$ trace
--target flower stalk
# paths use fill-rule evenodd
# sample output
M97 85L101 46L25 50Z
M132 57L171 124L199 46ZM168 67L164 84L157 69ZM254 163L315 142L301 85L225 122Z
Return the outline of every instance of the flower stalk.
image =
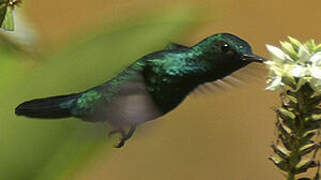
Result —
M312 40L303 44L293 38L289 37L289 42L281 42L282 49L267 44L267 48L271 55L271 59L266 62L270 71L268 80L269 86L265 89L273 91L281 90L281 107L276 109L277 119L276 125L278 133L277 141L271 146L275 154L269 158L278 168L285 172L288 180L295 180L296 175L307 172L310 168L320 167L319 161L317 158L317 153L321 145L318 138L319 138L321 123L321 111L320 107L321 101L321 44L317 44ZM319 180L319 168L313 178L304 178L312 180Z

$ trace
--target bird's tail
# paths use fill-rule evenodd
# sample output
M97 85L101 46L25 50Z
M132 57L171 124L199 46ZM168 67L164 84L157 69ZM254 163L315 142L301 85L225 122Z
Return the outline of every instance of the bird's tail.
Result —
M15 110L15 114L29 117L38 118L63 118L72 116L70 109L71 108L73 103L79 96L79 94L71 94L69 95L57 96L39 99L35 99L30 101L25 102L17 106Z

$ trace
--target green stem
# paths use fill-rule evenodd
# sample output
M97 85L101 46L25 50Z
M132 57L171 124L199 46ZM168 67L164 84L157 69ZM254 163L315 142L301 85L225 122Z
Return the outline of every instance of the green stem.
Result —
M288 176L287 180L295 180L295 176L296 168L297 164L301 161L300 149L302 146L301 138L302 140L305 130L305 118L307 115L307 107L306 100L310 98L310 89L308 86L304 85L305 86L302 86L300 90L296 92L297 102L298 100L297 104L293 104L293 108L295 109L296 117L294 121L292 132L293 133L292 146L293 148L291 154L290 152L288 167L289 165Z
M295 180L295 175L293 173L289 173L287 179L288 180Z

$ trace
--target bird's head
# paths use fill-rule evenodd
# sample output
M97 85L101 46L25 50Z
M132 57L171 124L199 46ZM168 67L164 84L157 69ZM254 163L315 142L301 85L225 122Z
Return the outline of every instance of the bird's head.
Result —
M198 53L201 58L200 59L210 67L209 70L211 70L215 73L221 72L225 75L229 74L243 67L252 62L258 62L262 63L265 59L256 55L252 53L252 48L247 42L232 34L226 33L218 33L220 34L215 34L203 40L191 48L197 53Z
M208 60L213 59L217 61L223 61L222 63L226 62L227 63L236 63L247 64L253 62L262 62L266 59L253 54L252 49L248 42L232 34L228 33L218 33L220 34L215 34L203 40L199 43L192 47L196 50L197 50L208 57L209 57Z

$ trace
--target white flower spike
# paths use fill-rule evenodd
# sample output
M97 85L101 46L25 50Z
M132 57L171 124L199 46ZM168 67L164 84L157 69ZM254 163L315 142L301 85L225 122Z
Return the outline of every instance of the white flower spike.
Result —
M303 44L297 40L289 36L289 42L281 42L282 49L271 45L266 45L266 47L269 52L272 58L264 63L268 66L270 72L267 90L275 91L286 86L293 87L293 84L287 84L292 82L286 81L286 79L294 79L294 83L296 84L296 89L299 89L303 84L307 83L316 91L321 91L321 52L320 48L321 44L315 44L314 40L311 40Z
M286 54L280 49L274 46L270 45L266 45L266 47L272 57L275 61L278 60L281 62L286 60Z

